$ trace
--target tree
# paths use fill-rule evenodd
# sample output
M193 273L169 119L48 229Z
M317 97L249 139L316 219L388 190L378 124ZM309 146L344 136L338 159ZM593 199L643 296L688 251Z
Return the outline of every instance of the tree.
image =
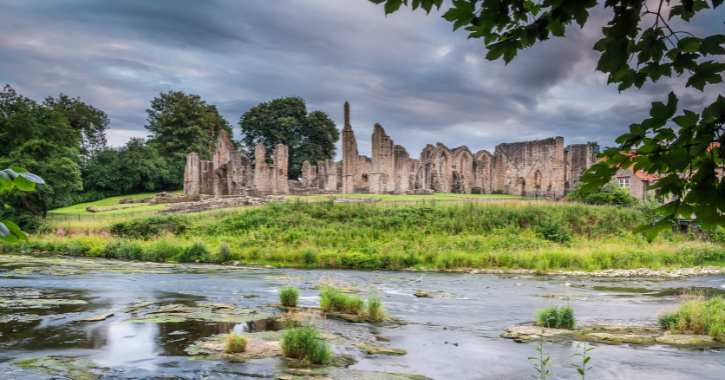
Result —
M83 102L78 97L72 98L61 93L57 98L48 97L44 102L45 106L54 110L64 115L68 121L69 125L81 135L81 151L82 157L87 159L96 152L104 148L107 142L106 137L106 133L109 123L108 116L102 111L90 105Z
M207 103L198 95L187 94L180 91L170 91L161 94L152 100L150 107L147 111L147 123L146 127L150 132L149 141L167 161L172 175L176 179L175 188L181 187L186 154L193 152L198 153L202 159L209 159L213 152L217 137L223 129L231 135L231 128L228 123L221 115L215 106Z
M0 167L17 166L25 168L45 179L47 184L34 193L0 193L0 202L11 205L11 212L24 228L33 227L37 222L37 217L45 214L49 208L64 206L72 200L73 194L81 190L82 186L79 163L80 159L80 132L71 127L65 114L20 95L8 85L0 93L0 142Z
M268 159L271 155L275 145L281 143L287 145L289 149L289 173L291 177L299 176L301 172L302 162L306 160L314 163L320 160L333 158L335 153L335 144L339 138L339 133L333 121L323 111L315 111L308 114L304 100L297 97L287 97L261 103L244 113L241 117L239 122L242 132L242 144L247 152L252 156L256 145L260 143L266 146Z
M133 138L123 148L109 148L99 151L89 162L84 171L84 188L88 191L101 193L107 196L144 192L148 192L173 189L178 179L172 177L170 168L167 163L155 148L140 138Z
M507 64L522 50L551 37L563 37L572 23L582 27L589 21L589 11L600 3L612 11L612 17L602 31L602 37L593 47L601 53L596 69L608 75L608 83L615 84L623 91L633 86L640 88L647 82L656 82L664 77L679 76L687 79L684 86L703 91L706 86L722 82L725 35L719 34L699 37L687 31L674 30L671 23L674 18L688 23L696 14L718 8L724 0L658 0L651 9L644 0L542 0L452 0L443 16L456 29L465 28L470 38L482 39L487 51L486 58L490 60L503 59ZM629 131L616 140L618 146L604 150L602 161L594 165L582 178L586 189L598 189L608 182L619 168L631 168L662 177L654 186L658 196L670 200L658 209L660 219L647 229L651 237L661 229L670 227L675 219L694 217L705 226L725 225L725 129L725 97L719 94L714 101L700 110L682 110L678 115L678 96L672 91L665 102L653 102L648 120L630 125ZM377 4L384 4L386 15L395 12L403 5L409 5L414 9L423 8L426 12L443 7L444 0L370 0Z

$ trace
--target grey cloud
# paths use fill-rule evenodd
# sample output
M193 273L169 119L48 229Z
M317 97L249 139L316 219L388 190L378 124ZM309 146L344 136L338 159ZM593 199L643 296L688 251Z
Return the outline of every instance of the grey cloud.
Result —
M9 83L25 94L38 99L61 92L80 97L105 110L111 118L111 143L121 144L128 138L143 133L146 106L159 92L174 89L198 94L217 106L233 126L241 114L255 104L281 96L302 96L310 109L322 109L341 124L343 100L352 101L353 120L361 150L369 154L369 139L374 121L382 123L391 136L416 156L424 144L440 141L450 146L466 145L473 149L492 148L496 143L561 135L571 142L598 140L606 146L630 124L646 117L650 100L663 98L671 87L681 85L679 77L620 95L594 69L598 55L591 49L609 12L598 8L584 31L572 26L567 39L553 39L521 52L511 64L485 61L482 43L466 39L465 32L454 32L438 13L430 16L405 10L385 18L382 8L364 0L330 1L326 0L164 1L1 1L3 9L0 21L0 82ZM683 107L701 106L712 95L689 92L680 100ZM720 25L710 16L694 27L715 32Z

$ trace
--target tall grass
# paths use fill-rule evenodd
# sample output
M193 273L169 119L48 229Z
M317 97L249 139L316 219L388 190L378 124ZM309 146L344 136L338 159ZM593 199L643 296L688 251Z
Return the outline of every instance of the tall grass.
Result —
M539 311L536 316L536 324L542 327L564 329L573 329L576 323L573 309L567 305L563 307L549 307Z
M281 345L283 352L286 357L309 362L315 364L325 364L329 362L332 356L329 346L317 330L312 327L300 327L285 331L282 337Z
M281 305L288 307L296 307L298 302L299 294L299 289L292 287L285 287L280 290L279 296Z
M660 316L659 321L660 326L665 329L680 332L700 334L706 334L711 336L720 341L725 341L725 300L719 296L711 298L707 300L700 296L691 299L683 303L677 311Z
M671 233L665 233L652 244L631 231L645 219L640 211L613 207L569 204L422 204L398 206L376 204L292 203L266 205L242 211L211 212L179 217L181 229L162 229L165 233L154 239L107 237L102 236L76 237L33 236L29 242L18 245L0 247L2 251L18 253L53 253L77 256L122 258L155 261L189 261L216 262L237 261L247 264L305 267L396 270L410 268L453 270L471 268L519 268L543 271L562 269L595 270L614 268L662 268L725 264L725 244L694 240ZM121 242L131 243L142 250L140 255L106 248ZM136 227L159 222L158 217L145 224L142 220L123 226L135 226L129 231L138 231Z
M346 294L337 289L330 287L324 287L320 293L320 308L326 312L338 312L342 313L355 314L357 315L362 314L364 303L360 297L353 295Z

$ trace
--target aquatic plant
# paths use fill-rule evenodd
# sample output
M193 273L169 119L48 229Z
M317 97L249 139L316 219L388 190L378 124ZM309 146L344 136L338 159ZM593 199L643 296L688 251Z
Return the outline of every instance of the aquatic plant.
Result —
M706 334L711 336L720 341L725 341L725 301L720 295L706 300L703 296L698 296L684 302L675 312L663 314L659 318L659 323L662 328L676 332L702 334Z
M346 294L336 288L330 287L324 287L320 293L320 308L326 312L338 312L352 314L362 314L364 304L363 300L358 296Z
M280 289L279 296L281 305L288 307L296 307L298 302L299 294L299 289L292 287L285 287Z
M332 354L328 344L316 329L312 327L300 327L286 330L282 337L281 346L285 357L306 361L315 364L325 364L330 361Z
M224 343L224 353L240 353L246 351L247 341L245 337L238 335L231 331L226 337Z
M574 312L572 308L568 306L562 307L548 307L539 311L536 317L536 325L549 328L573 329L575 325L575 321Z
M576 363L572 364L572 367L575 368L581 380L585 380L587 372L593 368L589 365L591 358L590 352L594 350L594 347L581 346L581 349L574 356L574 358L580 360Z
M545 380L549 378L552 374L550 368L550 356L545 353L544 344L544 340L543 335L541 335L536 349L536 356L530 357L528 359L533 362L535 373L534 379L539 380Z
M385 318L385 311L380 298L374 296L370 296L367 301L367 317L369 321L374 322L382 322Z

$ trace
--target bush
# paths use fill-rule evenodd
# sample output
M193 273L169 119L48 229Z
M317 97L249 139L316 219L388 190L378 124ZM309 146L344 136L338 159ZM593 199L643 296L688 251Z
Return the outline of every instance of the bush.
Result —
M279 296L281 304L286 307L296 307L298 302L299 294L299 289L292 287L285 287L280 290Z
M182 253L183 249L180 247L162 240L160 240L145 249L142 255L142 259L145 261L158 262L164 262L170 259L176 258Z
M232 255L230 250L227 244L226 243L222 243L219 247L219 249L216 256L212 257L214 263L222 264L228 262L232 260Z
M701 334L706 334L711 336L720 341L725 341L725 301L720 295L706 300L702 297L697 297L683 303L676 312L662 315L659 319L659 323L662 328L677 332Z
M549 307L542 310L537 313L536 322L538 326L550 328L569 329L573 329L575 326L574 310L570 307L566 306L564 307Z
M315 364L325 364L330 361L332 354L328 344L321 336L317 330L311 327L301 327L288 330L283 334L281 345L283 352L286 357L309 362Z
M634 206L638 203L637 199L632 196L629 191L626 190L614 183L608 183L599 190L598 191L584 192L579 186L567 195L568 200L578 201L589 204L600 205L609 205L625 207L630 207Z
M325 287L320 294L320 306L323 311L328 312L338 312L352 314L362 314L364 303L362 299L356 296L346 294L337 289L329 287Z
M370 322L382 322L385 318L385 311L381 301L378 297L369 297L367 301L367 316Z
M135 260L142 260L143 249L136 243L121 240L112 242L106 245L101 252L101 256L108 259Z
M165 217L152 217L117 223L113 224L110 229L111 234L119 237L141 239L149 239L157 236L163 233L182 234L188 227L188 222L176 216L167 216Z
M562 244L570 242L572 238L570 232L566 228L562 227L560 223L554 221L548 220L540 223L540 224L537 228L537 232L540 236L546 240Z
M185 249L178 255L177 254L176 260L180 262L199 262L204 260L209 257L209 252L203 243L197 242Z
M247 342L246 338L242 336L238 335L232 332L226 336L224 346L224 353L240 353L246 351Z

